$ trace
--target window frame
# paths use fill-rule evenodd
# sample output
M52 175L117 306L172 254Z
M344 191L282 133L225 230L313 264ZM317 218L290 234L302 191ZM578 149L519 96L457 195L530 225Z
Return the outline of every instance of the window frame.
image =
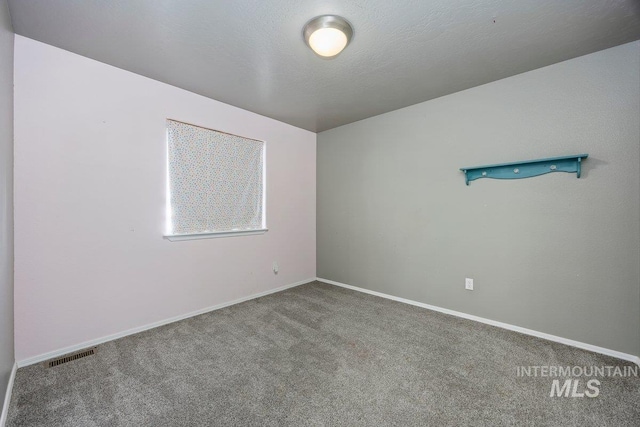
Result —
M178 120L168 118L165 120L165 147L166 169L166 210L165 214L166 218L166 232L163 236L163 238L172 242L179 241L207 239L256 235L260 235L268 232L267 223L267 207L266 203L267 199L267 142L263 140L243 136ZM207 130L262 143L262 223L261 228L244 230L230 230L211 232L188 233L176 234L171 233L172 227L172 219L170 163L169 152L169 138L168 136L169 128L167 124L170 121Z

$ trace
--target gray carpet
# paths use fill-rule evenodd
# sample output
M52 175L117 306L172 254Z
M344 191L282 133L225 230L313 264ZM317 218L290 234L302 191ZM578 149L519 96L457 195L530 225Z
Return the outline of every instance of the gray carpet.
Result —
M96 355L48 369L39 364L17 370L7 426L306 426L463 425L640 426L640 379L636 377L600 378L599 396L593 398L549 397L553 378L517 377L516 367L533 365L586 366L635 366L623 361L466 320L316 282L100 345Z

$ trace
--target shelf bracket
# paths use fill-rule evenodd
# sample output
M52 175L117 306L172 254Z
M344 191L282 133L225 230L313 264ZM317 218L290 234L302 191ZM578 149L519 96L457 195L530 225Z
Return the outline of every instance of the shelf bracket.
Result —
M576 155L543 159L489 165L463 168L459 169L464 172L466 185L471 181L482 178L503 179L519 179L532 177L554 172L559 172L576 173L578 178L580 178L582 160L587 158L589 154L580 154Z

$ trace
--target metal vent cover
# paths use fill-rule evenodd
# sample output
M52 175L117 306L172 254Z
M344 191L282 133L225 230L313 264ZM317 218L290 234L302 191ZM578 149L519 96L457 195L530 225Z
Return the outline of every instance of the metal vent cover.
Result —
M96 346L91 348L82 350L78 352L69 354L55 359L50 360L45 363L47 368L51 368L75 360L96 354L97 348Z

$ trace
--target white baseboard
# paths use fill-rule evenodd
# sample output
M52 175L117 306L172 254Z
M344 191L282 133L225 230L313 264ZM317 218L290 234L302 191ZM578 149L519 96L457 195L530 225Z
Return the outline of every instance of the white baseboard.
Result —
M12 388L16 367L24 367L83 349L178 321L216 310L298 286L316 280L325 283L380 297L459 317L552 341L632 362L640 366L640 357L633 355L557 336L513 325L419 302L329 280L321 278L311 278L228 302L209 307L121 332L60 349L18 361L14 367L10 381L10 386ZM9 393L5 399L7 408L3 407L2 420L4 420L5 412L8 408ZM3 427L2 421L0 427Z
M601 347L557 336L525 328L468 314L403 298L390 295L334 281L321 278L317 278L318 281L364 293L431 310L466 319L533 336L555 342L606 355L632 362L640 366L640 357L633 355Z
M266 291L231 301L212 306L152 323L113 334L56 350L18 361L16 365L20 368L41 362L80 350L141 332L188 318L220 309L264 296L282 291L314 281L316 278L310 278L305 280Z
M0 417L0 427L4 427L6 423L8 417L8 413L12 392L14 382L16 373L18 367L16 363L14 363L8 382L1 414Z

